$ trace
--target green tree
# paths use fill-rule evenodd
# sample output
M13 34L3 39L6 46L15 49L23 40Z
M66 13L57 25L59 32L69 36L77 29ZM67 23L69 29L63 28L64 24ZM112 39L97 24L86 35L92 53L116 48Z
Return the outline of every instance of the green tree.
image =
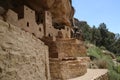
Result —
M117 54L118 55L120 55L120 34L116 34L111 32L107 29L107 27L105 23L101 23L98 27L97 29L95 26L91 27L86 23L88 22L82 21L77 20L79 19L75 19L75 25L79 27L78 28L82 30L83 37L85 41L88 41L94 44L99 47L101 47L101 46L110 51Z
M81 28L84 40L91 41L92 37L92 28L88 25L86 21L80 21L77 19L75 19L75 26L77 26L80 30Z
M98 28L100 31L101 36L101 40L99 46L106 46L107 42L108 34L108 30L105 23L101 23Z
M100 30L99 30L94 26L93 25L92 32L92 41L91 42L96 45L100 43L101 37Z
M119 55L120 55L120 37L116 42L114 46L116 47L116 54Z

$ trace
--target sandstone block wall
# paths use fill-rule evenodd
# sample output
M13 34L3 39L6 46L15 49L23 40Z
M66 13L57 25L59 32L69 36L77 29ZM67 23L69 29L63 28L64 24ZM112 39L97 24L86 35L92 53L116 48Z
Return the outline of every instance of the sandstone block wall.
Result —
M23 31L17 27L14 26L0 20L0 80L50 80L49 68L48 53L48 47L44 45L44 43L36 38L30 34Z
M6 18L5 16L6 20L6 22L10 23L14 25L17 25L18 21L18 15L13 11L9 9L6 14Z
M77 60L62 60L62 61L58 59L52 59L54 58L50 59L50 67L51 79L54 80L66 80L72 78L73 78L84 75L87 71L87 67L86 64L83 63Z
M21 9L24 9L20 11L24 13L20 13L22 14L23 14L23 15L22 19L18 19L18 15L19 16L21 15L9 9L6 15L6 22L11 23L9 24L17 25L15 26L19 27L24 30L32 34L38 38L42 38L44 35L44 33L43 24L37 24L36 22L35 15L35 11L31 9L26 6L22 6L24 7Z
M68 26L63 25L64 27L65 28L60 30L55 28L54 27L52 24L53 22L51 13L48 11L43 11L39 13L37 13L33 10L26 6L20 6L22 7L17 7L17 8L12 10L10 9L6 10L8 11L6 12L4 17L5 21L9 23L19 27L24 30L34 35L38 38L42 39L44 36L47 37L51 37L66 38L70 38L71 36L71 28ZM59 33L60 31L62 35L62 37L58 37L60 36ZM3 18L1 17L0 17L1 20Z
M56 41L53 41L48 38L46 38L42 41L46 42L44 43L49 46L49 57L52 58L56 58L63 59L67 57L75 57L73 58L78 57L84 57L88 54L86 54L86 49L84 44L82 43L84 42L81 42L75 39L56 39Z
M62 35L63 35L62 38L70 38L71 37L71 33L69 32L71 32L71 28L68 26L63 26L66 28L59 30L60 29L55 29L53 25L52 24L52 16L50 12L49 11L45 11L44 16L45 14L44 18L45 16L44 21L44 23L45 27L44 25L45 36L47 37L51 37L55 36L53 37L59 36L58 32L61 31Z
M72 40L70 39L68 40L60 40L56 41L57 50L58 52L58 56L59 58L70 57L83 57L84 56L85 58L86 54L86 49L82 41L81 43L76 42L76 40Z

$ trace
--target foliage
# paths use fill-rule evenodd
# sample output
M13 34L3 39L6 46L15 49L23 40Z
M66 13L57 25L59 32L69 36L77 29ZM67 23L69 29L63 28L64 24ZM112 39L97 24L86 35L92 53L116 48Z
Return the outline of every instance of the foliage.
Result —
M100 48L93 46L94 47L90 47L88 50L88 55L90 56L94 56L94 60L92 61L99 67L97 68L101 68L104 69L102 68L108 69L109 79L112 80L120 80L120 75L119 77L120 73L120 66L119 65L115 65L113 62L112 58L110 56L103 54Z
M100 48L94 46L94 47L89 48L88 50L88 54L89 56L93 56L95 60L96 65L100 68L107 68L111 69L113 64L112 58L109 56L105 56L107 55L103 54Z
M119 75L115 70L111 69L110 71L109 69L109 79L112 80L120 80L120 75L119 77L120 73Z
M101 46L110 51L116 54L116 55L120 55L120 34L116 34L112 32L110 32L107 28L106 24L105 23L101 23L98 27L94 26L92 27L87 24L88 23L84 21L80 21L76 19L75 20L75 25L79 27L78 28L82 30L83 37L85 41L88 41L96 45L96 46L101 47Z
M107 48L107 50L112 52L116 55L118 56L118 55L120 56L120 34L116 34L112 32L110 32L107 28L106 24L105 23L101 23L98 27L94 26L92 27L87 24L88 23L84 21L80 21L76 19L75 20L75 25L79 27L78 28L82 30L83 37L87 44L88 44L89 42L89 45L87 45L88 49L88 54L93 61L97 66L99 68L107 68L109 72L109 79L112 80L120 80L120 67L119 65L115 65L115 63L113 63L113 61L111 57L102 53L101 49L104 50L106 50ZM90 45L90 43L94 44L94 45L98 46L96 47L92 45ZM118 57L117 60L118 61L120 61L120 57ZM99 47L101 48L98 48Z
M118 66L114 66L114 70L118 73L120 74L120 65L116 65Z
M100 59L102 55L101 56L101 52L100 49L94 46L92 48L91 46L88 50L88 55L91 56L95 57L96 59Z
M120 73L120 65L116 65L118 66L113 66L113 69L109 69L109 79L112 80L120 80L120 75L119 77Z
M101 46L100 49L105 50L107 49L103 46Z
M117 60L115 61L120 62L120 56L115 59Z

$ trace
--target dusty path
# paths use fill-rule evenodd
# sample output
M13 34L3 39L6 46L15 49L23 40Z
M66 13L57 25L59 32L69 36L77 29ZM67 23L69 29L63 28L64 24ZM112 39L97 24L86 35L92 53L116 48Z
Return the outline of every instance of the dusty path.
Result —
M68 80L93 80L97 78L102 75L106 74L108 71L107 69L88 69L86 74L80 77L75 78L71 79Z

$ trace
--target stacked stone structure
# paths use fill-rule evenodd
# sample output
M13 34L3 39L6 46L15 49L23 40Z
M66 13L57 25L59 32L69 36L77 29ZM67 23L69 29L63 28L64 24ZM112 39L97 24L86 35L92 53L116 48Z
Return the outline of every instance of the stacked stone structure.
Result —
M16 8L14 11L10 9L8 9L3 20L4 20L8 23L16 26L20 28L26 32L28 32L36 37L36 38L45 43L45 45L47 45L49 49L47 49L49 54L50 62L50 71L51 79L54 80L67 80L67 79L83 75L87 72L87 66L86 62L83 61L82 63L81 58L77 58L79 57L85 57L86 55L86 49L82 41L76 40L78 39L71 38L71 28L72 27L61 24L62 26L63 27L58 29L55 27L59 27L61 25L53 26L52 21L52 16L50 12L48 11L41 11L41 14L37 14L36 16L36 12L28 7L27 6L23 6L23 7ZM49 68L46 68L47 70L48 75L49 73ZM89 61L88 57L86 61ZM35 18L39 15L39 17ZM44 80L46 79L42 79L40 80ZM47 74L46 73L42 72L45 74ZM50 80L50 78L47 79Z
M52 26L52 16L50 12L48 11L42 11L41 14L38 14L42 16L43 17L38 17L39 21L37 22L40 24L37 24L36 19L35 11L26 6L24 6L19 8L18 8L14 11L10 9L8 10L5 16L6 16L6 20L5 18L6 22L7 22L11 24L15 25L28 32L29 32L34 35L38 38L47 37L54 37L59 36L59 32L61 32L64 38L69 37L70 39L70 27L66 26L63 26L66 28L59 30L54 28L54 26ZM19 10L21 11L16 11ZM17 12L19 13L16 13Z

